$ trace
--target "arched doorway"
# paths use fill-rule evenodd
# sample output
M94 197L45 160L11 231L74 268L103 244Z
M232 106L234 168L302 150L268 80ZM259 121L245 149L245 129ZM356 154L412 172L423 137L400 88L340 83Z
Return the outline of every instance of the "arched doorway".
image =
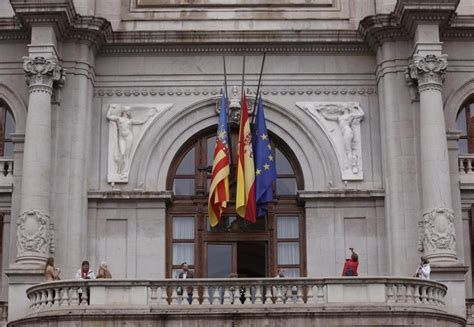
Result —
M280 138L270 132L277 170L277 180L274 184L274 201L269 207L269 214L265 217L259 217L256 224L252 224L238 217L235 212L235 177L231 170L230 183L231 201L217 226L211 228L207 218L208 191L210 183L210 167L212 163L215 140L215 128L202 131L188 140L176 155L169 171L166 188L173 191L173 201L168 205L166 230L167 240L167 265L166 274L168 278L175 278L182 262L187 262L197 277L221 278L228 277L230 273L237 273L239 277L273 277L278 268L283 268L287 277L306 276L306 266L304 206L297 200L296 191L304 188L300 166L291 150ZM232 154L232 162L236 163L236 156L238 128L234 125L231 130Z

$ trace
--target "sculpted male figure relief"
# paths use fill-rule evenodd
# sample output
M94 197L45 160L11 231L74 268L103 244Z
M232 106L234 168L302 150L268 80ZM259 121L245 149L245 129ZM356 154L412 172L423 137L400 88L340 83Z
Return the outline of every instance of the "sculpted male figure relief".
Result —
M358 105L350 103L344 106L317 106L315 109L323 115L328 120L337 121L338 125L343 137L346 159L344 163L344 169L348 169L351 168L353 173L358 173L357 155L354 151L354 132L353 125L360 123L360 120L364 117L364 113Z
M143 120L133 119L131 107L113 104L108 108L107 117L110 121L114 121L116 123L117 131L117 153L114 154L114 159L117 164L117 169L116 173L120 176L124 176L128 173L130 162L131 152L134 140L133 125L143 125L153 116L158 112L156 108L153 108Z

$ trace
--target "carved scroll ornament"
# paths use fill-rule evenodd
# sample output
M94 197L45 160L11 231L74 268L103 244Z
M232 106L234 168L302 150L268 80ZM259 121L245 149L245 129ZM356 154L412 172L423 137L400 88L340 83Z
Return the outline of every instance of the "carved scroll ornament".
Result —
M454 216L451 211L445 208L436 208L423 214L423 222L424 228L422 240L424 253L428 255L441 252L455 253L455 238Z
M17 223L17 244L18 256L26 255L29 253L38 253L47 258L52 249L51 247L53 238L52 227L50 224L50 217L38 210L27 210L19 215Z
M447 66L447 55L442 55L438 56L434 55L428 55L424 56L415 54L412 59L412 62L410 63L406 72L406 79L409 84L417 83L420 92L430 89L440 90L445 78L445 74Z
M64 83L65 79L65 70L60 65L57 59L53 57L48 58L40 57L31 58L29 57L24 57L24 62L23 66L27 79L27 83L30 87L30 91L40 91L51 92L53 86L61 87Z

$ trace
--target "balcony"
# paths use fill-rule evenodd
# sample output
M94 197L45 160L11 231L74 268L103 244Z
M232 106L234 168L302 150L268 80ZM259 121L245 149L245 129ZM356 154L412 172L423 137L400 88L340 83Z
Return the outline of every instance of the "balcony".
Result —
M462 154L458 155L458 165L460 180L461 185L463 186L467 186L472 184L474 187L474 155L472 155Z
M6 188L11 189L11 188L13 184L13 174L14 162L13 158L0 157L0 189L2 188Z
M437 282L408 278L367 277L363 278L291 278L235 279L139 280L56 281L37 285L27 289L27 296L30 301L29 311L24 318L11 322L8 326L34 326L40 324L59 326L76 326L78 322L83 326L101 326L112 320L118 324L151 326L158 321L163 321L164 326L282 326L324 326L328 325L347 326L385 325L398 326L465 326L466 320L446 312L444 299L447 291L447 287Z

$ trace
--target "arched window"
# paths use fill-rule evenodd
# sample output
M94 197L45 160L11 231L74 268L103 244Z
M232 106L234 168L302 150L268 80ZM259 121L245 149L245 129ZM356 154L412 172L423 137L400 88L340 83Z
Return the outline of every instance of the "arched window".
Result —
M218 225L211 228L207 216L208 193L215 140L215 128L211 128L193 137L181 149L172 163L167 182L168 189L173 190L174 196L172 203L168 206L167 229L167 277L176 278L181 262L187 262L197 277L228 277L230 273L236 273L242 277L273 277L277 268L283 268L287 276L306 276L305 257L304 208L297 199L296 191L304 188L301 171L298 162L287 145L275 135L269 133L274 151L277 170L277 180L274 184L274 201L269 207L268 216L258 218L255 225L235 215L235 174L232 169L229 183L231 200ZM234 126L231 130L232 163L236 162L238 128Z
M470 153L474 153L474 96L472 96L466 100L459 111L457 118L457 127L461 132L461 134L458 145L459 145L459 153L464 154Z
M13 144L11 134L15 132L15 121L11 112L7 105L4 102L0 101L0 156L9 157L13 157Z

